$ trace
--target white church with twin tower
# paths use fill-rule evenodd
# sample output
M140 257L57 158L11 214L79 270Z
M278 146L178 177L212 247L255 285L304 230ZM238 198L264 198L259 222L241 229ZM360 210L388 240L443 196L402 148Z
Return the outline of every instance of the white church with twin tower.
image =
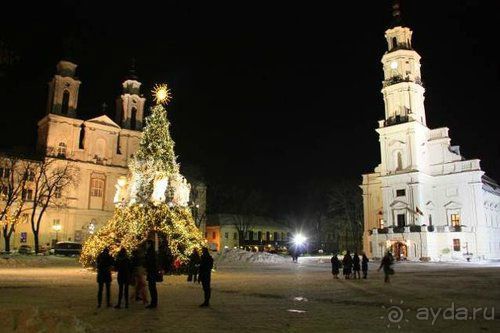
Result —
M480 165L480 159L466 159L460 153L459 146L452 146L447 127L431 129L427 126L424 99L425 89L421 81L420 56L412 47L412 30L401 23L399 5L394 4L394 24L385 33L388 49L382 58L384 77L382 90L385 106L385 118L378 122L381 161L372 173L364 174L362 183L364 214L364 229L363 244L365 252L372 257L382 257L388 249L397 259L420 260L470 260L500 258L500 187L496 182L486 176Z

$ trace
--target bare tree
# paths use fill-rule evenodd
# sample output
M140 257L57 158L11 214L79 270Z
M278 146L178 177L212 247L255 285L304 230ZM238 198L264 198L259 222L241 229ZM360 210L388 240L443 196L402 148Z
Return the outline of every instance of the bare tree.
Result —
M35 165L34 172L34 177L32 186L33 196L33 202L30 211L30 221L35 243L35 252L39 253L39 232L42 219L45 213L49 207L57 208L61 208L65 206L66 202L61 194L66 191L76 181L76 168L70 162L54 158L45 158Z
M17 225L23 217L23 213L27 210L25 203L28 198L28 184L32 175L32 169L33 161L22 159L18 157L5 155L0 157L1 164L0 171L0 221L2 221L2 234L4 238L5 252L10 252L10 239Z
M340 181L330 189L328 197L328 206L329 214L333 217L333 221L337 235L339 242L346 249L353 246L355 250L361 250L361 241L363 230L363 211L361 194L358 186L354 182L348 181Z

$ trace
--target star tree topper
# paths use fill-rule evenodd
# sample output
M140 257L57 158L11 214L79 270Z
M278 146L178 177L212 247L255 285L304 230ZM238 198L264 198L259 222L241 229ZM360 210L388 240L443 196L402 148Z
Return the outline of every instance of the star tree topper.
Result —
M157 105L167 105L172 99L172 95L170 90L167 85L168 84L157 84L153 87L152 91L153 97Z

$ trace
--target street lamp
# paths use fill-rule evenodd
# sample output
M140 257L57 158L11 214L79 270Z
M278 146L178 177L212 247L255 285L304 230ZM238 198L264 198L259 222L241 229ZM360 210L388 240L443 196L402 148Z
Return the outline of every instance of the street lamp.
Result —
M56 233L56 244L58 241L58 233L61 229L61 225L60 224L57 224L53 225L53 228Z

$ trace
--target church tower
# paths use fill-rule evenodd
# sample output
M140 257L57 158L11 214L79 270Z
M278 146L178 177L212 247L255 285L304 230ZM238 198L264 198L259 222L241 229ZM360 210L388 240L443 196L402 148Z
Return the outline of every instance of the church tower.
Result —
M141 82L138 81L138 78L135 72L135 65L133 64L125 80L122 84L123 90L122 94L116 101L116 123L123 127L121 128L139 131L142 129L144 112L145 98L140 93Z
M384 99L385 109L385 119L380 121L377 131L380 136L382 168L382 174L391 174L418 170L423 171L427 167L425 151L426 134L427 130L424 103L424 94L425 90L422 84L420 66L420 55L412 47L412 30L402 24L399 4L396 0L393 6L393 25L384 33L388 48L382 58L384 77L381 91Z
M69 117L76 118L76 112L78 101L78 97L79 87L81 83L75 75L77 65L69 61L60 60L56 67L57 71L53 78L49 83L49 92L47 109L47 113L56 114Z
M402 25L399 4L396 2L393 6L393 24L385 33L388 49L382 58L384 77L382 93L384 98L385 106L385 126L411 121L416 121L425 126L426 122L424 106L424 94L425 90L422 85L420 67L420 56L412 47L412 30Z

